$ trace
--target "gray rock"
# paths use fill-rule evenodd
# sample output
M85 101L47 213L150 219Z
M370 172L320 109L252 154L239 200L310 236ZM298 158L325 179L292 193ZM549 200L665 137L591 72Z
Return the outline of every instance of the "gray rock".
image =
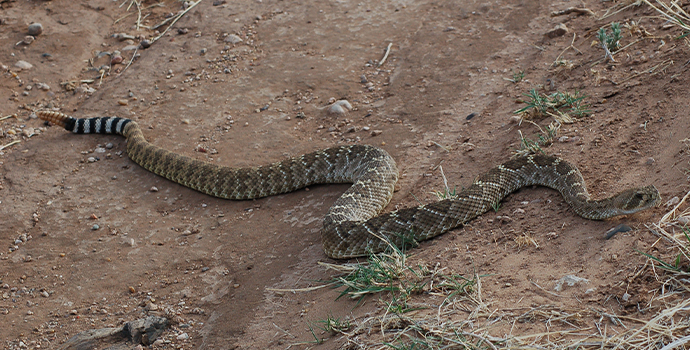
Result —
M126 344L141 344L147 346L153 343L160 336L167 326L168 322L167 318L154 316L150 316L146 318L128 322L123 327L117 328L105 328L81 332L71 338L60 347L61 350L77 350L98 348L121 349L131 349L132 347Z
M34 67L33 66L33 65L28 62L21 60L15 63L15 67L19 68L23 70L28 70Z
M38 23L34 23L28 26L28 31L27 31L29 35L34 36L34 37L39 35L43 32L43 28L42 24Z
M568 34L568 29L564 24L560 23L554 28L546 33L545 35L550 38L554 38L565 35L567 32Z
M223 40L228 43L235 44L239 43L243 41L240 37L234 34L230 34Z

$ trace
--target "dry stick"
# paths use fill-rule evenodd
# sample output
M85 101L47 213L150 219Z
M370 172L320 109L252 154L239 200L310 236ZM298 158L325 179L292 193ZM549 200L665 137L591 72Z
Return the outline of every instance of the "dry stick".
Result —
M389 43L387 47L386 51L382 59L377 65L377 67L381 67L385 62L390 52L392 45L392 43Z
M446 194L450 195L450 191L448 185L447 179L443 171L442 166L439 165L440 170L444 184L446 192Z
M15 144L20 143L20 140L16 140L14 141L13 141L5 145L0 147L0 150L2 150Z
M170 28L183 16L202 1L203 0L198 0L198 1L190 5L187 9L180 13L164 31L158 36L151 41L151 43L154 43L164 35L165 35Z
M431 141L432 143L441 148L447 152L451 152L450 151L449 149L434 141Z
M140 3L136 0L131 0L136 4L137 8L137 16L136 29L138 32L141 26L141 18L142 20L141 14L141 10Z
M552 63L552 67L556 65L556 64L562 56L568 49L572 48L578 52L580 54L582 54L582 52L578 49L574 47L574 42L576 38L576 33L573 33L573 38L570 45L563 50L554 61L554 63Z
M338 282L332 282L330 283L318 286L304 288L284 289L271 288L267 288L265 289L269 291L280 292L290 292L294 293L299 292L306 292L320 289L334 284Z
M562 297L562 296L558 294L547 290L542 287L533 281L531 281L529 282L543 291L554 296L558 297Z
M138 47L137 47L130 60L126 66L120 74L124 73L127 69L132 63L134 59L136 56L138 49Z
M11 114L13 115L8 115L4 117L0 117L0 121L3 120L8 119L14 117L16 118L16 114Z
M589 15L594 16L595 14L593 11L587 8L580 8L570 7L570 8L563 10L551 12L550 16L553 17L570 14L571 13L576 13L582 15L586 14Z
M142 8L141 10L146 10L155 7L165 7L165 4L159 3ZM115 24L124 19L128 17L134 13L128 13L128 14L114 21L114 25Z

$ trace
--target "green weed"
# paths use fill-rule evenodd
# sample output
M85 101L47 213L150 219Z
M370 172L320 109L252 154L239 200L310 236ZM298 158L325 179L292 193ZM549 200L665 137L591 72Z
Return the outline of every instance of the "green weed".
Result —
M612 22L610 26L611 28L611 32L604 28L600 28L598 32L598 39L604 49L607 50L607 54L611 54L620 48L621 32L620 28L620 24L616 22Z
M573 117L582 117L590 115L589 105L583 101L587 96L577 91L573 93L559 91L549 95L540 93L535 89L531 89L528 93L522 94L528 98L522 102L527 105L513 112L520 115L531 117L542 117L548 115L552 116L558 121L562 123L573 123Z

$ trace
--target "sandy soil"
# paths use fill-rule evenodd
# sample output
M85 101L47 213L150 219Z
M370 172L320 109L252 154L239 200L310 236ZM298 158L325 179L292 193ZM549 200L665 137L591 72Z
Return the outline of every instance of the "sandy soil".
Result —
M683 139L688 138L688 40L674 40L681 30L667 27L648 6L632 7L600 21L610 3L588 0L582 3L597 16L573 14L552 17L550 12L567 8L574 3L513 0L483 1L216 1L201 1L147 49L139 46L142 39L153 39L168 26L150 28L189 5L176 1L144 1L138 30L136 6L126 2L1 0L0 5L0 116L17 115L0 121L0 145L21 141L0 151L0 335L4 348L56 348L71 336L87 329L115 326L150 313L170 315L175 323L154 348L228 349L312 347L327 349L346 347L346 338L321 334L324 344L300 343L314 341L308 325L331 315L355 320L381 311L376 296L357 303L328 288L307 292L278 292L270 290L313 287L333 275L317 263L330 261L320 248L321 217L347 186L319 186L271 198L235 202L211 198L151 174L126 158L124 138L113 136L76 136L31 117L31 109L50 108L79 117L118 116L137 120L151 142L175 152L231 166L256 165L334 145L358 143L382 146L396 159L402 176L390 210L436 200L432 191L444 188L440 168L458 188L484 170L509 158L520 145L519 132L531 138L540 132L533 124L511 120L526 91L580 91L587 95L593 115L562 126L552 146L543 148L578 165L596 196L604 196L631 186L656 184L665 201L688 191L688 154ZM422 244L411 252L415 261L462 274L482 274L483 301L499 312L554 304L563 309L595 309L647 319L654 315L640 309L659 288L653 270L640 271L647 259L635 250L663 256L669 252L644 225L659 220L666 207L604 221L589 221L576 216L554 190L522 189L505 200L498 212L489 212L462 228ZM592 44L601 25L635 19L647 34L624 28L623 46L638 41L617 55L617 63L606 62L602 48ZM544 322L512 322L508 316L491 324L489 334L507 336L545 331ZM344 116L325 113L329 99L347 99L355 108ZM585 278L590 282L552 293L556 281L567 274ZM44 31L30 45L21 44L30 23L41 22ZM623 222L634 229L605 241L605 231ZM569 28L565 36L545 36L560 22ZM506 79L523 70L526 79L516 84ZM531 236L536 244L517 245L516 237ZM112 52L120 50L123 62L110 65ZM34 65L25 71L14 66L20 59ZM381 68L376 66L390 43L390 54ZM419 296L418 302L438 303L434 296ZM553 67L559 56L574 66ZM120 41L114 33L125 33L135 38ZM547 118L534 121L543 127L553 121ZM610 323L609 330L623 329Z

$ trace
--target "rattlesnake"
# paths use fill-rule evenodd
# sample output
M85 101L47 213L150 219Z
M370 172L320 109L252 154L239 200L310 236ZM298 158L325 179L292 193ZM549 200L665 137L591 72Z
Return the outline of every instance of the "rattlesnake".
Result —
M353 145L328 148L268 165L252 168L232 168L198 160L162 149L146 141L139 126L132 120L114 117L76 119L58 112L38 111L37 116L78 134L98 133L122 135L127 138L127 153L132 160L147 170L185 186L216 197L239 200L257 198L290 192L313 184L330 183L354 183L330 208L323 222L322 239L325 254L333 258L350 258L383 251L392 244L399 247L411 242L429 239L461 225L497 206L504 197L521 187L539 185L557 189L576 213L585 218L599 220L619 215L630 214L655 206L661 198L655 186L628 189L608 198L597 200L590 199L583 177L576 167L557 157L537 154L514 158L478 176L474 182L451 198L432 203L390 212L379 215L391 199L398 176L395 160L385 151L371 146Z

